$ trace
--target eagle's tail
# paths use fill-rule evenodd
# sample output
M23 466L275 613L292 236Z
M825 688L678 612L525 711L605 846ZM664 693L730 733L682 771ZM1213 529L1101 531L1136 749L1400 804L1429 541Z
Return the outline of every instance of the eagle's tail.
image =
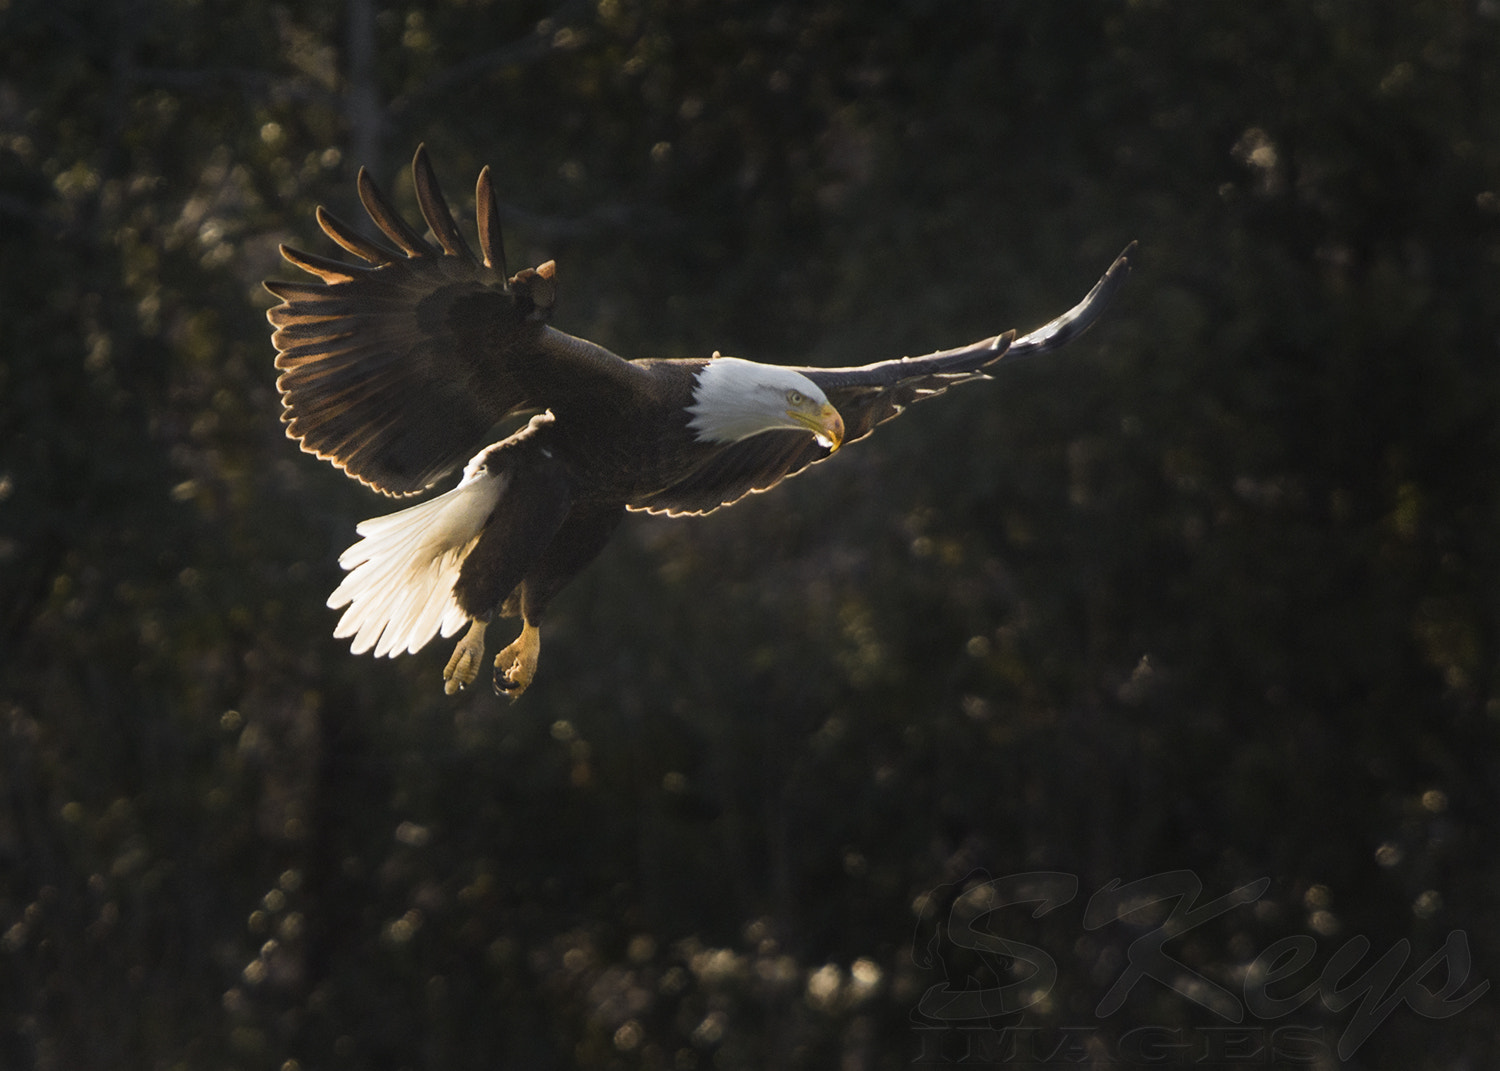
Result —
M459 485L434 499L394 513L360 522L356 530L363 538L340 555L340 565L350 572L326 602L331 609L346 608L334 631L335 638L352 638L351 651L356 654L372 651L378 657L416 652L440 633L445 637L453 635L469 618L456 601L453 590L465 558L474 547L507 482L505 475L494 475L482 465L483 452L470 465Z

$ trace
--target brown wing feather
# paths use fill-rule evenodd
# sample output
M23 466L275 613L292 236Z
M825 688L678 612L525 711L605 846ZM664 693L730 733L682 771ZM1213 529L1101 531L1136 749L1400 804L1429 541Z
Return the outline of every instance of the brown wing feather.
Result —
M778 431L760 434L728 445L717 451L690 475L657 493L632 503L631 510L671 515L705 514L733 503L751 493L767 490L785 478L830 455L830 450L820 446L809 436L795 431Z
M493 192L490 169L487 164L481 171L476 184L476 204L477 226L481 252L486 267L498 269L502 275L507 274L506 270L497 201Z
M316 208L315 217L320 227L326 234L347 251L360 257L371 264L378 265L390 263L396 259L397 255L359 234L351 227L320 205Z
M458 229L441 191L435 174L426 153L420 147L413 161L414 185L422 214L446 254L461 258L472 266L477 262ZM477 214L483 219L483 211Z
M512 413L553 404L537 384L586 383L590 373L626 364L606 351L555 332L545 324L556 291L552 264L504 277L497 208L487 174L480 179L478 214L484 264L477 262L455 225L423 148L413 160L414 183L424 220L438 240L435 248L402 219L366 173L360 173L359 193L366 210L399 254L357 234L351 227L320 208L317 221L333 241L367 263L349 264L284 246L287 261L318 277L322 283L266 282L267 288L284 302L269 310L287 432L306 449L383 493L402 495L421 491L470 457L496 423Z
M363 207L378 227L410 257L432 256L436 251L411 228L393 207L365 168L361 166L356 179L357 190ZM425 149L419 146L414 162L425 157Z

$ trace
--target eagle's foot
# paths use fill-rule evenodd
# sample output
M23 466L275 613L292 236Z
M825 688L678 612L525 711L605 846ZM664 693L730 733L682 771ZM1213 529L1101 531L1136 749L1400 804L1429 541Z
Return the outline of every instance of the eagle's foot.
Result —
M445 694L454 695L475 681L484 657L486 621L473 620L469 629L455 647L443 673Z
M520 696L532 682L536 671L540 650L540 631L534 624L524 623L521 635L495 657L493 683L496 694L504 696L513 700Z

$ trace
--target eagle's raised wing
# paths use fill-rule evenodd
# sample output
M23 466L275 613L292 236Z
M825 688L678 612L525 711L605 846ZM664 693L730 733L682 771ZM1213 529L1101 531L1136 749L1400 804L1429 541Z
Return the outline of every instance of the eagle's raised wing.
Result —
M901 414L909 405L937 396L953 386L990 377L994 365L1003 358L1009 361L1058 349L1085 331L1100 315L1129 272L1137 243L1130 243L1077 306L1018 339L1012 331L965 346L914 358L910 357L845 368L796 367L821 388L844 420L846 445L869 435L876 426ZM632 507L670 514L707 513L753 492L764 491L830 455L830 451L804 435L761 434L728 446L686 479Z
M282 246L287 261L321 278L319 283L268 282L264 285L284 302L269 310L287 433L306 449L377 490L397 496L419 492L468 459L505 416L549 405L547 397L531 397L539 364L566 365L562 379L628 378L631 365L604 349L554 330L545 323L556 295L552 262L506 277L497 206L487 167L479 176L476 192L480 260L475 257L454 223L423 147L413 159L414 186L424 220L436 239L436 247L405 223L363 168L357 179L364 209L397 250L365 238L320 207L316 217L325 234L366 264L349 264Z
M1021 338L1010 332L966 346L914 358L909 357L850 368L796 368L819 385L844 419L846 445L870 434L874 427L901 414L909 405L940 395L953 386L990 377L992 366L1003 358L1011 365L1019 358L1058 349L1083 333L1100 315L1126 277L1137 245L1131 242L1078 305Z

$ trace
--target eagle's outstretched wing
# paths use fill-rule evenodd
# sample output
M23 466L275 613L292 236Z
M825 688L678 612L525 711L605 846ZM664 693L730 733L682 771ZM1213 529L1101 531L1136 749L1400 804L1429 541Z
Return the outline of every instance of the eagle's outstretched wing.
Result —
M989 378L996 361L1040 354L1061 347L1085 331L1100 315L1129 272L1137 243L1129 244L1087 295L1067 312L1019 338L1012 331L969 345L914 358L910 357L845 368L796 367L820 387L844 420L846 445L869 435L876 426L899 415L910 405L938 395L959 384ZM753 492L764 491L832 453L806 436L765 434L746 439L725 448L688 478L632 507L669 514L707 513Z
M503 417L549 404L547 399L532 397L540 364L566 365L564 379L627 377L631 366L606 350L554 330L545 323L556 295L552 262L506 277L496 200L487 167L480 174L476 190L480 260L475 257L453 221L423 147L413 159L414 186L424 220L436 239L436 247L406 224L362 168L357 185L363 206L396 251L364 237L320 207L316 217L325 234L366 264L349 264L282 246L287 261L321 278L321 283L268 282L264 285L284 302L269 310L287 433L306 449L383 493L401 495L419 492L468 459Z
M909 405L940 395L952 386L990 377L990 368L1003 358L1011 365L1019 358L1056 350L1083 333L1100 315L1126 277L1137 245L1131 242L1078 305L1020 338L1010 332L960 348L848 368L797 368L821 387L845 421L845 443L851 443L871 433L874 427L901 414Z

